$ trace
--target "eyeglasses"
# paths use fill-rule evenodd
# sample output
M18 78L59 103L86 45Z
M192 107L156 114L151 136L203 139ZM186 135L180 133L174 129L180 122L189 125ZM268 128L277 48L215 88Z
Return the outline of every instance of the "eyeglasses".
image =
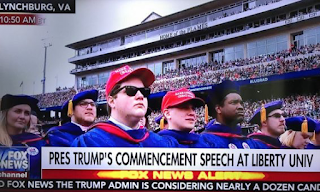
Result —
M283 113L284 114L279 113L275 113L267 117L271 117L278 118L278 119L282 117L281 116L285 118L287 117L287 114Z
M146 87L138 88L134 86L124 86L120 88L113 91L110 95L114 96L115 95L121 91L123 89L125 89L125 93L129 96L135 96L138 91L142 92L141 93L144 97L148 97L150 95L151 89Z
M80 102L78 105L84 108L88 108L89 104L91 107L95 107L95 103L93 102Z

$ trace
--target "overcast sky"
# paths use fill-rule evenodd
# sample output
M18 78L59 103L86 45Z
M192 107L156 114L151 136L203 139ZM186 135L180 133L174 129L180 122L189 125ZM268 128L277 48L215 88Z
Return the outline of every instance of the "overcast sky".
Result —
M70 74L70 70L74 68L73 64L68 63L68 59L75 55L74 50L65 47L65 45L89 38L118 30L139 24L152 12L164 16L208 2L209 0L108 0L76 0L76 14L42 14L41 16L46 19L45 24L41 26L13 25L0 25L0 97L7 93L14 94L38 94L42 93L42 84L44 60L44 43L50 43L53 45L47 49L46 88L46 92L54 92L57 87L72 87L75 82L75 76Z

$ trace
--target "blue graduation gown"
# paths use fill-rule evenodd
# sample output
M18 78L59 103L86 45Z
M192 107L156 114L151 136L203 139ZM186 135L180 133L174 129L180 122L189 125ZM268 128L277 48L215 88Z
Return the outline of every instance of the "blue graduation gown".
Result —
M43 138L37 135L30 133L25 132L25 133L20 134L12 136L11 137L11 138L13 142L12 148L14 148L16 146L24 146L29 148L32 147L37 148L33 150L32 151L36 153L34 153L30 154L30 178L33 179L40 179L41 177L41 147L46 145L45 139L44 141ZM36 152L34 151L39 150Z
M311 143L309 143L306 147L306 149L320 149L320 146L317 146Z
M125 131L120 128L116 125L110 121L95 124L89 131L75 139L72 145L74 147L178 147L181 145L174 138L170 137L163 137L156 134L157 133L150 132L145 128L133 130Z
M213 148L223 148L238 149L236 148L245 149L249 149L249 148L253 149L260 148L253 140L241 135L241 127L237 126L233 128L223 125L220 124L208 123L205 130L202 134L203 134L204 141L210 143Z
M54 127L50 129L49 129L45 137L48 143L48 146L57 146L70 147L75 138L85 133L79 126L73 123L69 122L67 123L66 123L61 126Z
M248 138L250 138L254 140L259 146L260 149L276 149L285 148L282 144L278 138L274 138L269 136L262 133L253 133L249 135L248 134Z
M175 138L179 143L185 147L198 148L210 148L211 146L202 139L202 135L193 133L179 131L175 130L170 130L166 129L161 131L157 133L162 136L169 136Z

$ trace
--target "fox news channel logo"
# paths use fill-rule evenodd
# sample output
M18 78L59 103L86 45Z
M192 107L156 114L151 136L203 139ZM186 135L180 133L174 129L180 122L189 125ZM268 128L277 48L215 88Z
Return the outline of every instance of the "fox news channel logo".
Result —
M33 154L37 152L32 149L28 149L27 147L0 147L0 178L27 178L28 176L28 172L30 171L29 156L31 152Z

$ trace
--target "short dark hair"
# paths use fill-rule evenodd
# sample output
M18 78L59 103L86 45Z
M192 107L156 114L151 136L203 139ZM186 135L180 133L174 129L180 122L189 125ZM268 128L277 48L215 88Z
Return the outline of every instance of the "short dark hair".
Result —
M121 87L121 83L117 83L119 84L116 84L110 92L110 96L112 96L114 98L118 97L117 96L117 94L115 94L113 95L113 92ZM110 118L111 115L111 108L108 103L107 101L107 113ZM107 96L108 98L108 95Z

